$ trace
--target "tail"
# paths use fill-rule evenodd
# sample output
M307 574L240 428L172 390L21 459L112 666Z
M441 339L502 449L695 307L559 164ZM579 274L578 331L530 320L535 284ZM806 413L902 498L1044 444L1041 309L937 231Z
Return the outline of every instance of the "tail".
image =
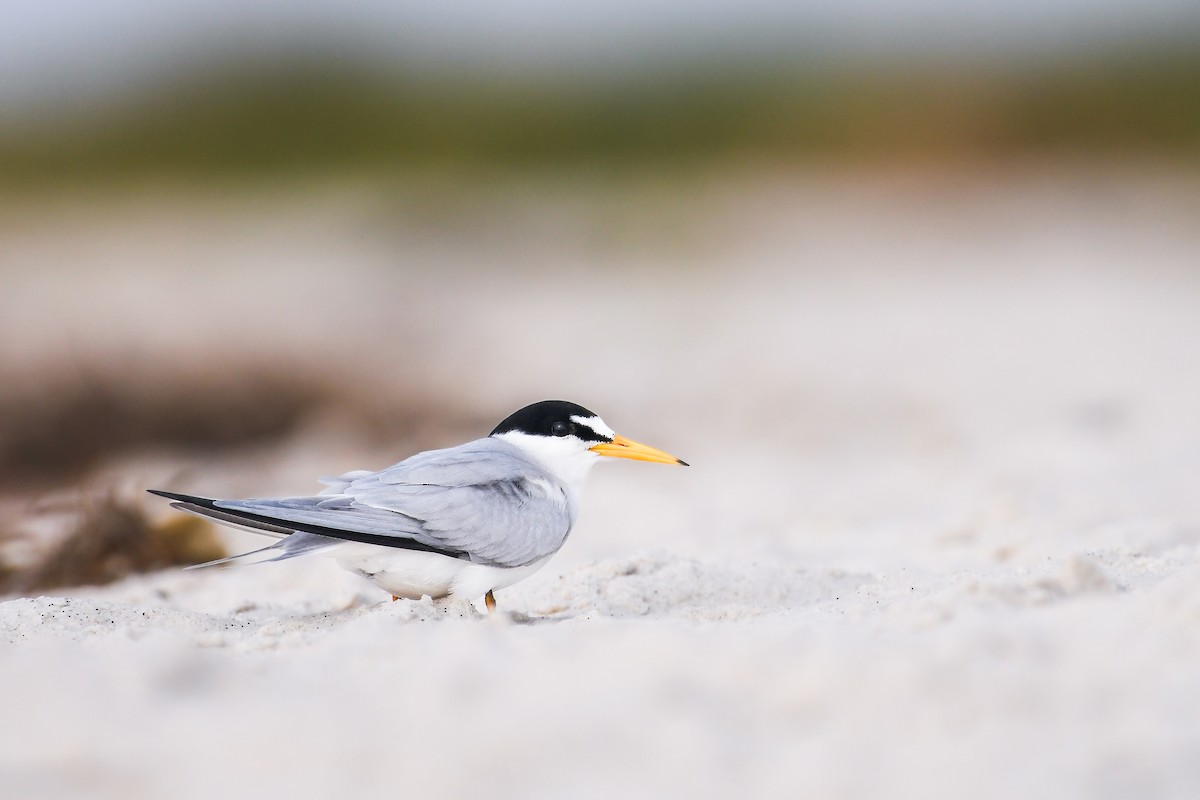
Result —
M243 564L262 563L279 560L288 557L282 555L269 558L263 558L257 561L241 561L242 559L280 549L280 547L289 540L285 539L280 542L263 548L198 564L183 567L184 571L210 567L228 563L238 562Z
M300 531L282 524L255 516L243 516L217 507L212 499L158 490L150 489L149 493L176 501L170 504L173 508L217 521L225 525L251 532L275 537L281 540L266 547L236 555L186 567L187 570L204 568L232 562L249 563L263 563L284 560L328 549L342 543L337 539ZM253 561L240 561L256 555L269 556Z

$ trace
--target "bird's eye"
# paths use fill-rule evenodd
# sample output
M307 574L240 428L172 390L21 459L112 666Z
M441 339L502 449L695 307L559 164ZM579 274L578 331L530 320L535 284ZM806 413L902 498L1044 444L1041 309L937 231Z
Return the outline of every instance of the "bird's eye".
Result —
M565 436L569 433L570 429L569 425L566 422L558 421L551 424L551 433L555 436Z

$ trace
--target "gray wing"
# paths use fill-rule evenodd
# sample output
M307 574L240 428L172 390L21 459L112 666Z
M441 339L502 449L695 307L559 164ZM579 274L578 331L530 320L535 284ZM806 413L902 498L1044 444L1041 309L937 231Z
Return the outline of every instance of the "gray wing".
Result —
M326 482L332 486L317 497L215 501L216 508L269 520L305 525L307 530L354 541L429 550L493 566L514 567L533 563L558 551L570 530L576 513L575 502L563 486L509 443L487 438L453 448L422 453L377 473L354 472Z

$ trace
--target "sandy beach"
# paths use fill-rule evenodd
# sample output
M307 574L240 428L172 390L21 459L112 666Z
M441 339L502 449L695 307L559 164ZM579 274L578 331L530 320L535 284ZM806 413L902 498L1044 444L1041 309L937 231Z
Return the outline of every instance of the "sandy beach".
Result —
M6 482L0 521L29 553L64 529L46 510L99 494L120 497L160 522L176 514L143 490L161 487L217 497L313 493L317 476L388 465L414 452L483 435L515 407L544 398L567 398L597 410L618 432L688 459L690 470L635 463L604 464L592 475L580 521L562 552L539 574L497 594L503 615L465 601L396 601L323 558L236 569L149 572L110 584L0 597L0 793L7 797L450 797L1193 798L1200 794L1200 176L1153 165L1033 164L934 173L917 169L753 171L683 185L642 180L584 192L576 182L498 182L461 204L432 202L425 188L334 184L319 191L192 195L131 193L114 199L6 200L0 219L0 374L10 387L54 386L61 376L97 375L152 398L170 384L233 399L263 374L320 395L285 430L219 448L149 439L93 457L68 478ZM253 534L221 530L231 552L264 545Z

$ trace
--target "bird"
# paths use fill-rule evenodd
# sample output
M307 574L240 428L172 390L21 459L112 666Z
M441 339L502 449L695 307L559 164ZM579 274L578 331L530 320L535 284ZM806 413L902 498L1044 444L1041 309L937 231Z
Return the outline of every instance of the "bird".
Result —
M359 470L319 480L327 487L317 495L259 499L216 499L157 489L148 492L172 500L171 507L280 540L264 548L196 565L192 569L231 562L263 563L322 553L392 595L392 600L453 597L482 598L489 613L497 609L494 593L534 574L564 545L579 515L582 489L593 466L604 457L689 466L679 458L616 434L598 415L571 401L547 400L523 407L500 422L488 436L448 448L421 452L379 471Z

